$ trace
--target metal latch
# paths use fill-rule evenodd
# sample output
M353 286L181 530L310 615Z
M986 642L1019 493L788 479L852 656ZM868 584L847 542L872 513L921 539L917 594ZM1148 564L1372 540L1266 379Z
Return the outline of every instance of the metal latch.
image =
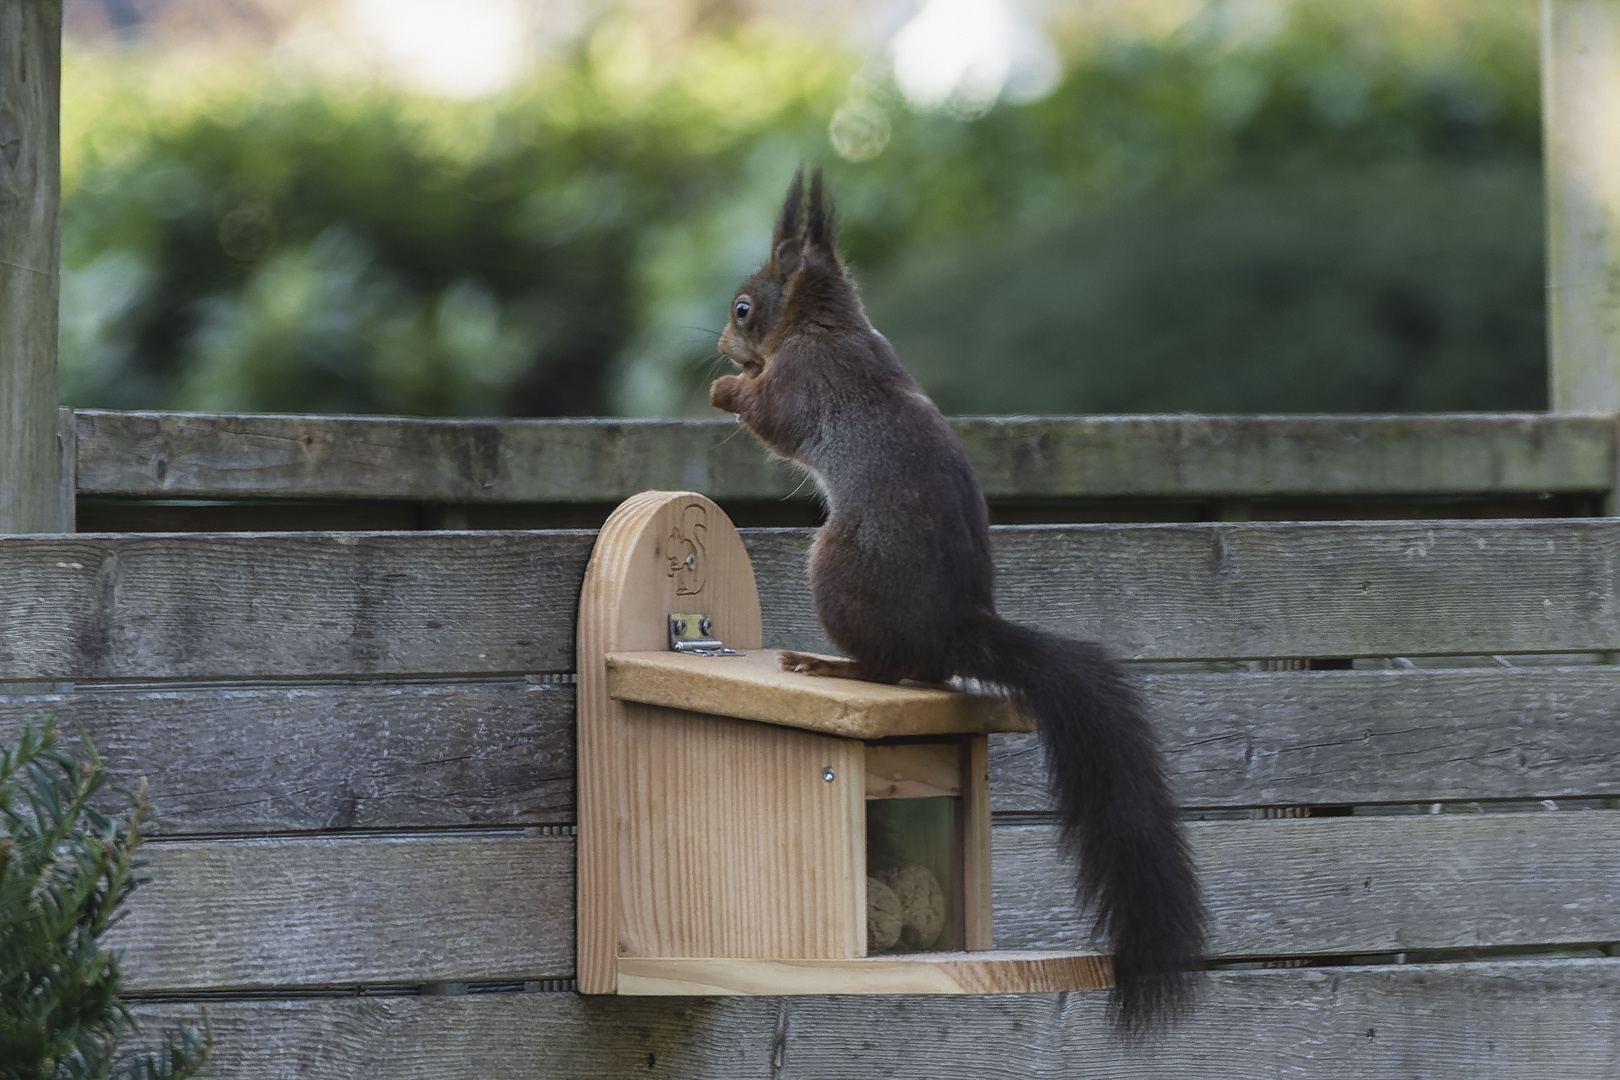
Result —
M668 615L670 650L681 653L705 656L735 656L744 655L740 651L726 647L722 641L712 636L712 621L709 613L672 613Z

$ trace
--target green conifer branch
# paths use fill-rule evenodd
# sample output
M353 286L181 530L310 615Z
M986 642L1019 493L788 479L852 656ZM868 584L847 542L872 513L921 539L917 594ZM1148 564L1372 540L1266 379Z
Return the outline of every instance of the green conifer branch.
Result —
M120 1077L132 1080L178 1080L197 1075L213 1048L213 1036L205 1016L201 1032L187 1028L165 1032L157 1052L119 1054L121 1039L140 1030L120 993L118 956L101 948L100 937L121 917L124 905L140 882L138 851L150 810L143 779L135 792L120 792L130 805L117 819L92 805L107 783L103 763L86 737L84 761L58 746L54 721L47 716L39 726L26 725L15 748L0 750L0 1076L7 1080Z

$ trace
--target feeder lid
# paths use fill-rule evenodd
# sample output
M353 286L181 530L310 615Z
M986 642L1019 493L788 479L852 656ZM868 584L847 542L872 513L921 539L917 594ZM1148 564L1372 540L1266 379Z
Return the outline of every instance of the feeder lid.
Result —
M849 738L868 740L902 736L959 735L1034 731L1033 720L1001 697L912 684L893 685L783 671L774 650L752 650L738 656L702 656L663 651L609 653L606 658L608 694L616 699L775 724Z

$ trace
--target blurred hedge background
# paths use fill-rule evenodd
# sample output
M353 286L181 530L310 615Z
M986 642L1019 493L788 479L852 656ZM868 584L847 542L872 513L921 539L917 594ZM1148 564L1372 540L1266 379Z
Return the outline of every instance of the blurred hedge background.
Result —
M763 258L772 214L795 163L824 164L845 223L844 250L864 286L871 316L948 413L1542 409L1545 371L1537 41L1534 0L1150 0L1017 6L1005 0L896 1L877 22L831 3L792 15L743 1L650 5L629 0L525 9L569 23L501 86L449 91L342 62L343 39L312 34L345 0L260 0L252 34L184 33L182 1L71 0L64 86L62 398L77 407L471 415L706 415L706 381L723 366L712 347L733 287ZM1000 28L1016 63L908 73L906 55L950 45L951 26ZM440 0L398 0L397 19Z

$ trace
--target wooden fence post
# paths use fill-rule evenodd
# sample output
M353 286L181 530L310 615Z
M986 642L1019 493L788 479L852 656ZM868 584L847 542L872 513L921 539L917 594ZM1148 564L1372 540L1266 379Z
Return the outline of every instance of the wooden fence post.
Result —
M61 489L63 451L59 437L57 356L59 271L61 0L0 0L0 533L61 531L64 524Z
M1547 217L1550 408L1559 411L1620 413L1620 0L1542 0L1542 71Z

